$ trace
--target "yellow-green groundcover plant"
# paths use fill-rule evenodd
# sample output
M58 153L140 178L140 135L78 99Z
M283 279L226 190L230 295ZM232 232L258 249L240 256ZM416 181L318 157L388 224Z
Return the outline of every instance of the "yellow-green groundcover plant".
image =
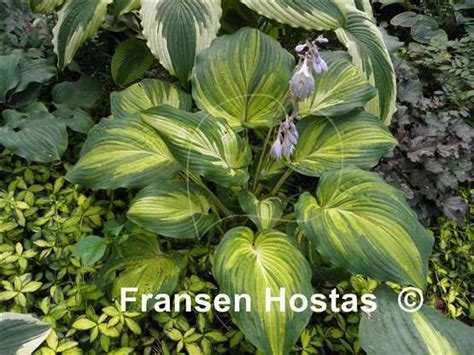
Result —
M233 313L234 320L249 341L265 354L288 354L311 317L311 312L279 311L276 304L269 310L264 309L265 289L287 289L287 299L293 294L309 295L315 291L312 285L312 267L295 236L301 232L320 255L335 266L382 281L424 288L433 237L419 222L400 192L369 170L397 144L386 127L395 111L395 76L389 52L373 19L371 7L368 0L241 0L245 5L262 16L277 22L310 30L331 32L347 48L347 52L318 52L329 41L324 37L310 38L291 53L272 37L254 28L244 27L234 33L218 36L223 7L220 0L166 0L146 1L86 0L44 1L32 0L37 11L57 11L57 22L53 30L53 43L60 70L70 64L79 47L97 32L109 12L118 17L133 11L140 18L143 37L150 51L178 82L170 83L155 79L145 79L111 95L111 116L104 118L90 130L79 160L67 173L69 181L94 189L139 189L126 215L131 221L157 234L157 238L180 238L200 242L210 233L222 235L214 255L212 272L222 292L229 295L245 293L252 296L251 311ZM361 344L368 353L399 353L397 336L404 345L403 353L468 353L472 346L473 333L466 327L453 322L460 332L449 331L444 319L426 307L418 314L404 315L394 308L392 291L381 288L377 310L361 323ZM139 293L173 293L183 261L175 255L131 248L123 251L118 261L106 263L104 273L114 274L113 296L119 296L120 287L136 287ZM135 81L150 61L148 55L133 60L126 57L147 51L143 45L135 41L120 45L112 64L113 77L120 86ZM87 249L102 250L106 247L99 237L84 242L82 255L96 262L102 255L87 255ZM292 189L302 174L314 186L308 191Z

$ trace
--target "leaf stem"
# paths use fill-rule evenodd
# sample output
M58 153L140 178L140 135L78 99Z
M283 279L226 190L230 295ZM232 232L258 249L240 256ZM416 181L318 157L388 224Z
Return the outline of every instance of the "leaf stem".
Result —
M281 187L285 182L291 175L293 171L289 167L283 174L279 180L271 191L269 195L274 195L278 192Z
M273 132L273 127L270 127L269 129L266 137L264 143L259 159L256 170L255 176L252 187L252 191L255 192L257 187L260 176L261 170L263 166L263 162L265 157L266 150Z
M221 210L224 214L224 215L228 217L233 215L232 212L227 209L220 200L207 186L201 179L200 177L195 175L191 173L188 173L188 177L194 182L206 190L216 207Z

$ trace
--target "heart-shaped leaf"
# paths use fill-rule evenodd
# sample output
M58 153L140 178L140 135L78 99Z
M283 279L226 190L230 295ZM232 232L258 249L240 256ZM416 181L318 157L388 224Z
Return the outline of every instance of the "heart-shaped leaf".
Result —
M193 183L179 180L170 180L150 185L140 191L133 201L127 214L128 218L135 223L155 233L169 237L178 238L192 238L197 237L206 232L216 221L216 216L210 213L211 204L205 190Z
M293 241L286 235L280 232L272 230L263 231L256 235L247 227L237 227L227 232L217 249L215 253L213 271L221 292L227 294L232 301L231 310L235 309L235 294L249 294L251 301L251 311L247 312L241 300L241 312L232 312L237 325L250 341L261 351L266 354L288 354L311 317L312 312L310 308L300 312L294 312L289 306L289 298L296 294L301 294L309 299L312 293L310 266ZM267 288L273 297L280 295L280 287L285 290L285 305L284 310L280 310L280 304L276 302L271 303L270 308L266 310Z
M187 1L165 0L157 0L155 1L142 1L140 13L143 29L143 33L147 41L148 46L153 54L159 59L161 64L173 75L177 77L183 82L187 82L194 64L196 55L209 45L215 37L220 26L220 19L222 12L220 0L206 1Z
M104 280L110 279L113 283L112 296L120 300L121 288L137 288L136 292L128 295L136 298L136 302L127 304L127 310L131 309L140 311L142 306L141 297L144 294L171 294L176 287L178 282L180 273L185 265L185 260L177 255L171 255L161 252L159 246L158 239L153 236L135 235L117 246L117 250L104 265L101 271L101 279ZM151 301L146 309L149 310L153 305Z
M113 189L121 187L141 187L149 184L159 179L166 179L171 177L179 170L179 166L158 134L138 118L117 119L111 118L105 118L91 129L81 151L80 159L72 169L68 171L66 177L71 182L98 189Z
M247 214L247 215L257 227L260 230L273 228L280 218L282 216L285 205L278 197L271 197L261 200L257 199L250 191L242 191L238 197L239 203L241 207Z
M433 236L418 221L416 215L409 207L402 192L397 190L386 183L377 174L351 168L326 172L319 181L316 198L307 192L301 195L295 207L298 224L320 253L334 264L355 273L367 275L378 279L415 285L421 288L425 285L429 257L433 243Z
M387 155L397 142L383 123L376 117L366 112L331 118L327 117L308 117L296 124L300 136L292 160L287 164L300 173L309 176L321 176L324 172L350 166L368 169L376 165L382 156Z
M251 153L250 148L231 128L224 120L215 118L203 113L190 113L165 105L140 112L145 122L155 128L166 143L174 156L180 163L184 169L203 176L207 179L226 187L246 184L249 177L247 168L251 160Z
M294 65L294 59L276 40L255 29L244 28L231 35L221 36L214 41L211 46L198 56L192 79L193 83L193 96L200 108L216 117L223 117L233 128L265 126L271 126L277 123L279 118L285 114L284 102L288 91L289 81Z
M187 111L191 111L192 103L191 96L178 88L174 85L157 79L145 79L140 82L131 86L124 90L112 93L110 97L112 115L119 118L127 117L139 111L160 105L165 104Z

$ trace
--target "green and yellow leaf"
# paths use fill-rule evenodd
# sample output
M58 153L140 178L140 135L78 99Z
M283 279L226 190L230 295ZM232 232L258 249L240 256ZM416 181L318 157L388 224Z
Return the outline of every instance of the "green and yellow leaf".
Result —
M72 169L68 171L66 176L69 181L96 189L113 189L121 187L140 187L145 186L159 179L167 179L173 176L179 170L179 166L158 134L138 118L117 119L111 118L105 118L91 129L81 151L80 159Z
M244 190L238 196L239 203L241 207L247 215L257 227L260 230L273 228L282 216L285 205L278 197L271 197L260 200L255 197L251 192Z
M258 0L240 0L246 5L263 16L297 27L301 27L307 29L323 30L336 29L344 25L346 20L343 12L334 0L314 0L306 1L284 0L268 0L264 1Z
M216 117L223 117L234 128L266 126L274 126L285 113L285 101L288 91L290 77L294 66L294 59L276 40L255 29L244 28L233 34L221 36L214 41L210 47L198 56L192 78L193 86L193 95L198 107Z
M417 312L406 312L401 309L395 292L387 286L380 286L375 292L377 308L369 317L363 314L359 328L359 334L362 348L370 355L375 354L439 354L448 355L467 354L471 353L474 346L474 329L459 321L447 318L441 312L424 305Z
M215 253L213 271L221 292L229 295L232 301L231 310L235 309L235 302L234 295L239 294L249 294L251 301L251 312L245 312L245 302L240 300L241 312L232 312L236 323L249 340L261 351L266 354L288 354L311 317L311 308L299 313L295 312L288 306L289 298L295 294L302 294L309 298L312 293L310 266L293 241L286 234L273 230L265 230L256 235L248 227L237 227L227 232L217 249ZM286 307L281 312L279 302L272 303L267 311L265 303L267 288L271 292L271 296L280 296L280 287L285 290Z
M220 27L220 19L222 12L220 0L204 1L192 1L158 0L154 1L142 0L140 13L144 36L151 51L164 67L173 75L177 77L184 83L188 81L196 57L203 49L208 47L217 34Z
M169 147L173 155L180 163L185 170L204 176L208 180L215 182L225 187L244 185L249 180L248 166L251 160L251 153L249 145L240 138L224 120L213 117L205 113L190 113L165 105L163 105L141 112L143 120L157 131Z
M113 282L112 294L116 299L120 299L121 292L121 288L138 288L136 292L129 295L136 298L136 302L127 305L127 310L135 310L140 311L142 306L141 297L144 294L171 294L176 288L182 268L185 266L185 260L177 255L171 255L161 252L159 246L158 239L153 236L145 236L137 235L120 244L119 248L104 266L104 276L112 278ZM154 304L151 300L145 309L149 310Z
M433 236L418 221L416 215L409 207L402 192L385 183L377 174L353 168L346 168L325 173L320 179L315 198L308 191L301 195L295 207L298 223L307 237L312 241L318 252L334 264L353 272L382 280L414 285L421 288L425 286L428 264L428 260L433 244Z
M53 30L53 42L54 50L58 57L58 67L61 69L65 68L72 60L79 47L88 39L95 36L105 17L107 12L107 7L113 0L66 0L65 4L58 12L58 20Z
M355 114L349 114L345 116L333 117L326 117L310 116L300 121L296 126L300 136L292 160L287 164L292 168L303 175L314 176L321 176L324 172L351 166L366 169L371 168L377 164L382 157L391 151L397 142L382 122L376 117L366 112Z
M377 89L370 85L357 68L356 68L344 59L339 60L330 64L328 71L315 77L315 89L308 98L299 104L299 112L302 117L310 115L333 116L344 114L358 107L364 107L365 103L377 95Z
M147 229L163 236L177 238L195 238L207 232L216 222L216 216L210 213L211 205L207 192L192 182L177 180L169 180L150 185L140 191L133 201L127 214L128 218L135 223Z
M124 90L112 93L110 97L111 107L111 111L114 116L120 118L127 117L139 111L154 107L159 105L166 104L186 111L190 111L192 106L192 101L191 96L186 93L173 84L156 79L145 79L133 85Z

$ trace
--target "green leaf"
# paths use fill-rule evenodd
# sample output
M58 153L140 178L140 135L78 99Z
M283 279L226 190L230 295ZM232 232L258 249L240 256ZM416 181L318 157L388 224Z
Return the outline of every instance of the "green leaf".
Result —
M19 84L21 76L19 66L20 56L16 54L10 54L6 55L0 56L0 103L5 103L8 99L8 94Z
M112 58L111 69L112 76L115 83L122 86L128 85L130 83L141 77L146 70L150 67L154 60L153 56L148 49L145 42L134 38L121 42L117 47Z
M359 71L359 70L344 59L339 60L330 64L328 70L322 74L315 77L315 89L306 100L300 103L299 110L300 115L304 117L311 114L325 116L325 115L332 116L344 114L358 107L364 107L365 103L367 102L377 94L377 90L369 84Z
M56 104L57 110L53 112L54 116L59 120L63 122L66 126L74 131L85 134L87 134L94 124L90 115L86 112L79 108L71 109L64 105Z
M88 39L95 36L106 15L107 7L113 0L67 0L58 13L58 20L53 30L53 41L54 50L58 58L58 67L62 70L70 63L80 46Z
M210 45L211 41L215 38L220 25L220 19L222 12L220 0L206 1L192 1L161 0L157 1L142 1L140 13L144 36L147 40L147 44L151 51L164 67L173 75L177 77L184 83L188 81L197 54Z
M6 110L2 113L6 121L6 125L0 128L0 143L15 154L29 160L41 162L50 162L59 160L66 150L68 143L68 138L65 124L46 111L33 110L23 113L13 110Z
M32 11L38 13L45 13L53 11L55 8L60 6L65 1L63 0L29 0L29 5Z
M290 77L294 66L294 59L276 40L255 29L244 28L233 34L221 36L214 41L211 46L198 56L192 78L193 88L193 96L199 108L210 113L213 117L223 117L233 128L267 126L274 126L285 113L285 101L288 91Z
M244 190L238 196L239 203L241 207L256 226L260 230L273 228L279 220L283 213L285 205L278 197L270 197L259 201L251 192Z
M369 354L385 354L389 355L404 354L471 354L474 346L474 329L459 321L447 318L441 312L424 305L416 312L404 312L399 306L396 293L387 286L381 286L375 292L377 308L369 317L363 314L359 329L360 340L362 348Z
M66 177L71 182L98 189L113 189L121 187L140 187L145 186L157 179L167 179L171 177L179 170L179 166L158 134L138 118L119 119L105 118L91 129L81 151L80 159L72 169L68 171Z
M86 318L82 318L77 320L72 324L72 328L80 330L87 330L95 327L96 325L96 323Z
M124 14L131 12L140 8L140 0L114 0L112 4L112 12L114 16L118 17Z
M396 79L390 54L386 46L382 35L377 26L371 19L372 14L368 15L366 13L355 10L350 10L347 15L348 21L346 27L335 30L338 38L347 48L353 59L353 63L363 72L370 84L378 89L378 95L368 102L364 108L378 117L388 125L396 109Z
M91 108L105 93L102 83L93 77L83 75L78 81L72 82L63 82L55 85L52 90L52 97L55 104L62 104L72 109L79 108Z
M319 181L316 198L307 192L300 196L295 208L299 226L313 243L318 252L334 264L353 272L382 280L414 285L421 288L425 285L429 257L433 244L433 236L417 220L416 215L409 207L402 192L385 183L377 174L351 168L326 172Z
M154 107L159 105L166 104L186 111L190 111L192 106L192 101L191 96L186 93L173 84L156 79L145 79L140 82L133 85L124 90L112 93L110 97L112 114L116 117L127 117L139 111Z
M366 112L331 118L327 117L308 117L300 121L296 126L300 136L292 160L287 164L292 168L303 175L314 176L321 176L324 172L350 166L368 169L378 164L379 160L393 149L397 142L382 122L376 117Z
M25 90L29 84L34 83L44 83L56 75L56 70L54 66L50 64L48 60L39 58L40 59L30 59L25 57L20 60L19 64L20 74L20 80L16 88L15 87L15 92L19 92Z
M0 354L10 355L11 354L31 354L46 338L50 332L52 326L39 321L31 316L20 314L5 312L7 313L0 313L0 334L2 335L0 338Z
M311 308L299 313L294 312L288 305L290 296L298 293L309 297L312 293L310 266L293 241L286 235L280 232L272 230L266 230L256 235L247 227L237 227L227 232L217 249L214 256L213 272L220 288L220 292L227 294L232 300L231 312L239 328L254 345L265 354L288 354L311 317ZM286 308L281 312L279 302L272 303L269 311L265 310L266 288L271 290L272 296L280 296L280 287L285 289ZM233 312L236 294L249 294L251 301L251 312L245 312L245 301L240 302L241 312Z
M204 113L190 113L165 105L142 111L141 116L145 122L155 128L168 146L175 157L184 169L202 175L207 179L225 187L243 185L249 180L248 168L251 160L251 153L250 148L231 128L224 120L212 117Z
M336 1L328 0L306 1L284 0L263 1L259 0L240 0L246 5L253 10L264 16L295 27L301 27L306 29L325 30L338 28L344 25L346 20L343 12L339 7Z
M395 16L390 20L390 24L394 26L408 27L408 28L412 27L416 20L417 15L418 16L415 12L411 11L407 11L400 13Z
M169 180L153 184L142 189L133 200L127 215L130 220L139 225L158 234L169 237L178 238L192 238L197 237L206 232L216 223L216 216L210 213L211 204L205 190L193 183L179 180Z
M413 25L411 29L411 34L414 40L421 43L429 44L432 40L436 39L444 43L448 42L448 37L446 33L443 29L440 29L437 21L429 16L419 15Z
M102 258L107 249L107 244L105 239L97 236L92 235L86 237L82 239L77 243L72 246L73 255L80 258L84 265L89 266L93 265Z
M113 289L112 296L120 300L121 288L138 288L137 292L132 295L137 298L137 302L132 304L127 304L127 310L141 310L141 294L157 294L159 293L170 294L174 291L177 285L181 271L185 267L185 262L183 258L177 255L169 255L160 251L157 237L134 236L123 243L119 245L119 249L104 266L105 274L103 275L113 276ZM150 301L147 308L148 310L153 307L153 302Z

